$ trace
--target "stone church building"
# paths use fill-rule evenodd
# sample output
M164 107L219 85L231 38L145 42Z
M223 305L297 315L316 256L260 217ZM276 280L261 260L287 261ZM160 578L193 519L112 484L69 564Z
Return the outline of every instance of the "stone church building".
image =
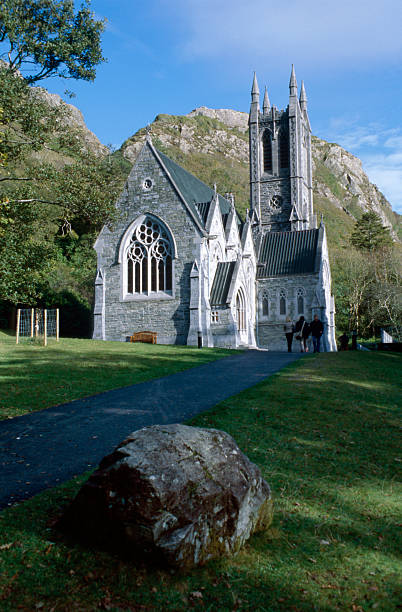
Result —
M98 269L95 284L94 339L126 341L136 331L152 331L157 333L158 343L196 345L200 337L204 346L232 347L259 347L271 350L287 350L283 326L288 316L294 321L302 315L310 322L316 313L324 323L323 350L336 350L333 301L325 228L322 222L318 228L313 210L311 142L311 131L307 110L307 99L303 83L298 97L296 78L292 67L288 108L281 111L270 105L266 89L261 112L257 80L254 75L249 123L250 145L250 209L243 221L236 211L233 198L229 193L224 197L178 165L155 148L148 136L135 162L117 206L121 214L114 230L104 226L95 244L98 260Z

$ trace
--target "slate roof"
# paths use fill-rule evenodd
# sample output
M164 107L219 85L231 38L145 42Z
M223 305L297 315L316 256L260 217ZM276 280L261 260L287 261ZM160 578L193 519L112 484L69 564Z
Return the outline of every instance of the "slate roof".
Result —
M316 272L315 267L316 258L320 229L313 229L290 232L268 232L264 237L261 243L258 260L257 271L257 278L262 278L286 275L290 275L312 273Z
M211 306L218 306L225 305L227 301L227 298L236 262L218 262L212 287L210 299Z
M208 215L209 208L210 204L210 202L197 202L196 205L199 215L203 221L203 225L205 225Z
M200 219L203 226L205 226L210 204L215 194L214 190L177 164L159 150L157 152L188 206L196 218ZM231 208L230 202L218 194L218 199L221 212L222 215L229 215Z

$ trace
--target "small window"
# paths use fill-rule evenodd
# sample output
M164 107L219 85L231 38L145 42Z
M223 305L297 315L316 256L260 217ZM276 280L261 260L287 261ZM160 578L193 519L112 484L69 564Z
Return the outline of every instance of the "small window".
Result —
M263 168L264 172L272 174L272 145L270 132L266 131L263 137Z
M286 294L284 290L282 290L284 289L280 290L279 299L279 311L281 316L287 315L286 314L287 309L286 306Z
M279 139L279 146L280 164L280 168L283 169L289 168L289 140L287 131L285 129L281 129Z
M269 314L269 302L268 293L264 291L261 295L260 297L261 315L264 318L268 318Z
M297 291L297 310L298 314L304 314L304 290L301 288L300 287Z
M211 322L214 323L218 323L219 319L219 315L218 311L211 311Z

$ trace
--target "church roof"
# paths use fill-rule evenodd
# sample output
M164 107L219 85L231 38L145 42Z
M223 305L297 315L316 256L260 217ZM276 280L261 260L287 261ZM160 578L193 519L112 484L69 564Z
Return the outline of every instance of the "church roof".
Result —
M214 190L190 173L184 169L160 151L158 149L157 152L180 192L186 203L196 217L202 221L203 226L205 226L210 204L215 194ZM222 216L228 215L231 209L231 203L219 194L217 195Z
M286 275L290 275L312 273L317 272L315 268L317 251L319 239L319 229L306 230L289 232L269 232L264 235L260 248L257 269L257 278L262 278Z
M218 262L212 287L210 299L211 306L225 305L227 301L227 298L236 262Z

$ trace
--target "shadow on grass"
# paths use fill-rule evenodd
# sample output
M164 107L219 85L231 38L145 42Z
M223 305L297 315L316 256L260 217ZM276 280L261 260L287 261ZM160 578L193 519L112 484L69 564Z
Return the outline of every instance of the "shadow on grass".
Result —
M390 612L398 608L398 525L400 521L400 487L396 482L399 454L399 431L395 410L398 405L400 384L400 357L371 354L310 356L290 366L266 381L228 400L193 420L193 424L218 428L229 432L248 456L260 466L273 491L276 507L274 523L266 533L254 535L237 557L209 564L186 575L124 562L109 554L62 542L52 529L52 523L79 488L82 478L39 496L29 502L0 514L1 542L12 546L2 550L4 574L0 581L4 610L11 610L16 600L29 610L42 601L44 609L126 610L235 610L288 611L377 610Z
M7 418L88 396L101 392L143 382L171 374L222 358L234 352L222 349L207 349L200 351L193 347L185 347L103 342L62 339L60 346L53 342L49 347L16 345L8 341L1 346L0 379L3 383L1 397L0 417Z

